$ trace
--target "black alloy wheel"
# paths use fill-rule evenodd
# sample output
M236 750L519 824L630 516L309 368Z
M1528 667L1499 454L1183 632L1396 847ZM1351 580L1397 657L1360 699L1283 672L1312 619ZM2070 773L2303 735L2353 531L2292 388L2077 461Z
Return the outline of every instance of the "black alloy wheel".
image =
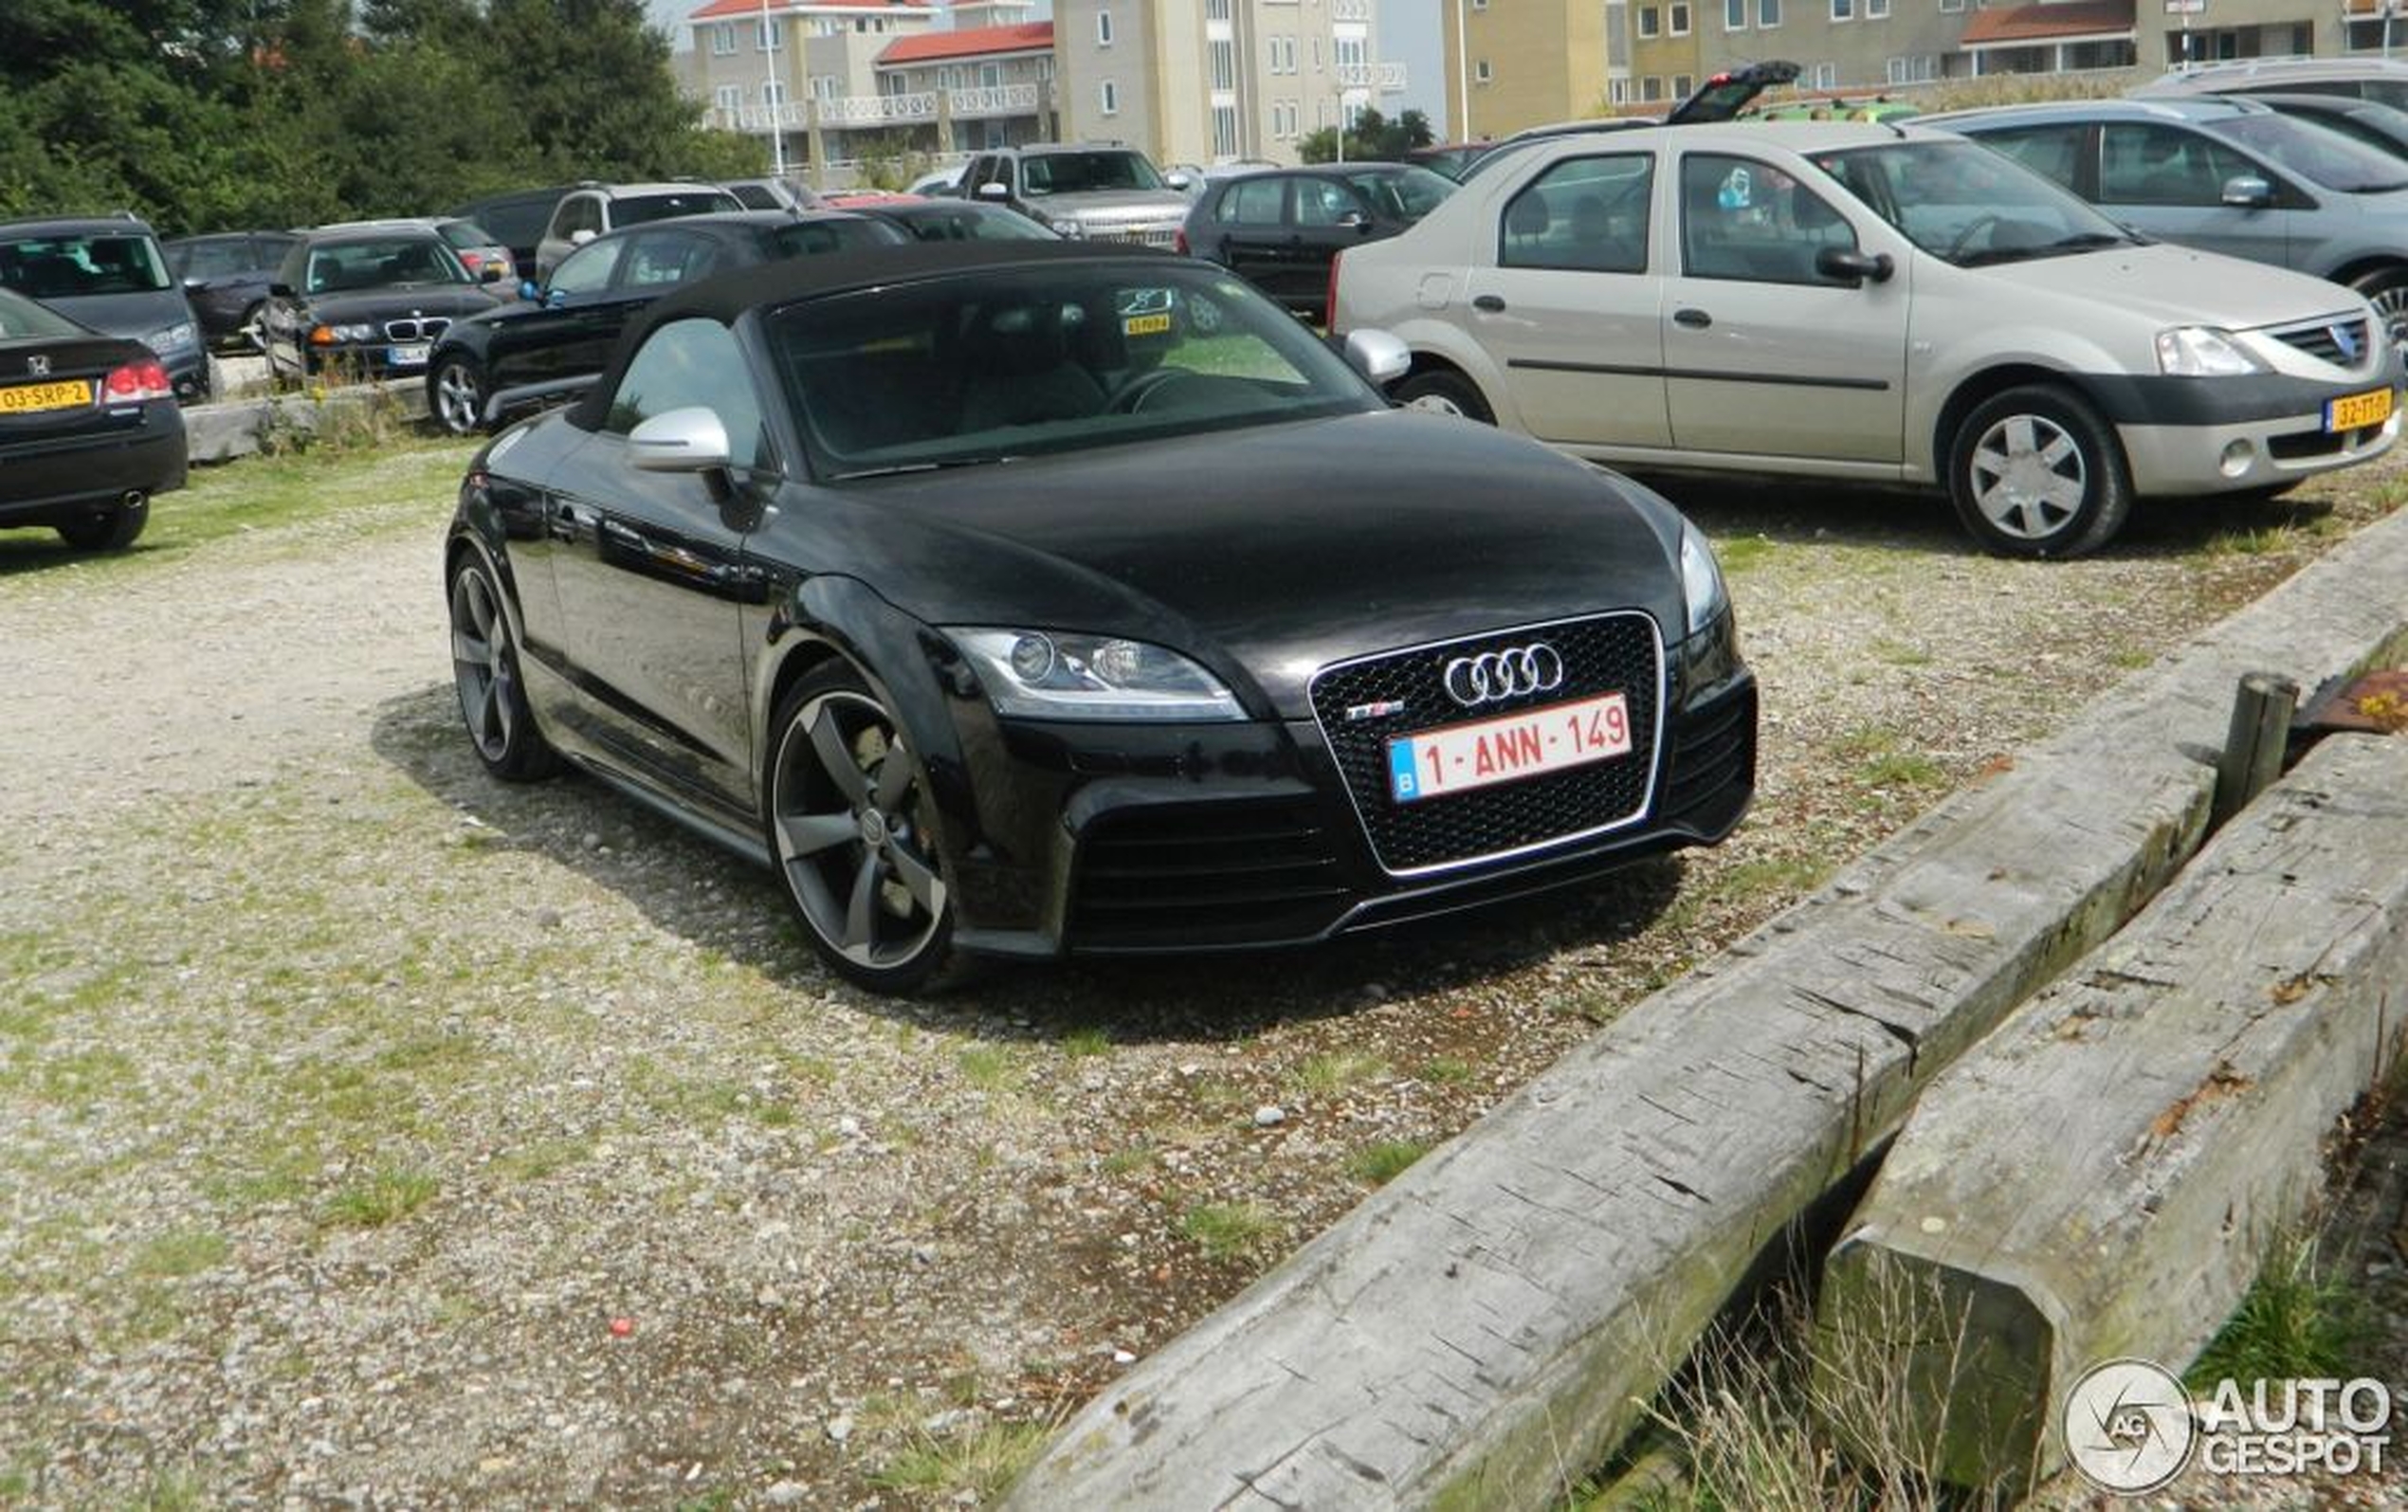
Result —
M2029 385L2004 391L1977 406L1960 425L1950 447L1948 480L1951 497L1964 528L1996 555L2034 558L2070 558L2096 550L2122 530L2132 505L2127 468L2113 432L2089 403L2071 392L2052 385Z
M465 437L480 433L484 428L484 409L490 387L479 364L471 357L456 354L444 356L428 379L430 410L439 426L448 434Z
M472 552L462 556L452 577L449 605L455 682L464 722L480 760L494 776L512 781L533 781L553 774L559 760L535 720L521 683L519 653L499 587L485 562Z
M129 503L121 501L93 507L89 512L58 523L54 528L68 547L81 551L119 551L130 547L144 530L151 507L146 495Z
M951 943L953 914L926 778L899 724L863 678L848 665L833 663L810 674L785 698L773 723L772 758L767 783L769 845L786 893L822 958L842 977L872 991L897 994L939 989L958 974Z

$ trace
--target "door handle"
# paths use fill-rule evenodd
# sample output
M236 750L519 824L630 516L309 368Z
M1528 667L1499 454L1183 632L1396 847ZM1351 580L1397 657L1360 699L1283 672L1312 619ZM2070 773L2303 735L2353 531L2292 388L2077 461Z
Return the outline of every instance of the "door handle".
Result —
M1711 319L1707 312L1692 307L1685 307L1675 311L1672 318L1675 323L1686 328L1704 329L1710 326Z
M1491 294L1484 294L1475 297L1471 301L1473 308L1484 313L1503 313L1506 308L1506 302L1502 297Z

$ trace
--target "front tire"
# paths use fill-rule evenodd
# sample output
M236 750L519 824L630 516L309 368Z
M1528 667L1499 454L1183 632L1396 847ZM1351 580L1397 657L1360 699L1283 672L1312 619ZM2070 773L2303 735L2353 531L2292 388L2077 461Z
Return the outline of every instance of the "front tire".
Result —
M2390 265L2364 272L2351 281L2351 286L2374 306L2378 319L2386 330L2395 347L2408 346L2408 267Z
M1461 374L1449 369L1432 369L1406 376L1394 390L1394 399L1404 408L1455 416L1487 425L1495 425L1494 413L1476 386Z
M440 428L449 435L465 437L479 434L484 428L483 412L490 387L479 365L471 357L447 355L434 369L428 379L429 410Z
M2128 517L2133 498L2126 465L2112 430L2089 404L2070 391L2044 384L2006 390L1977 406L1959 427L1950 447L1949 483L1952 501L1966 530L1996 555L2034 558L2069 558L2096 550L2119 533Z
M782 701L772 724L772 757L766 779L768 843L788 898L821 958L846 980L880 993L905 994L939 989L958 973L952 938L954 914L927 778L898 721L860 675L845 664L831 664L810 674Z
M68 547L81 551L120 551L129 548L144 530L151 507L147 495L129 503L116 502L93 507L87 514L58 523L54 528Z
M456 687L464 722L477 755L489 773L504 781L538 781L558 770L558 757L538 726L523 690L519 652L499 585L486 562L472 552L463 556L451 578L449 608Z

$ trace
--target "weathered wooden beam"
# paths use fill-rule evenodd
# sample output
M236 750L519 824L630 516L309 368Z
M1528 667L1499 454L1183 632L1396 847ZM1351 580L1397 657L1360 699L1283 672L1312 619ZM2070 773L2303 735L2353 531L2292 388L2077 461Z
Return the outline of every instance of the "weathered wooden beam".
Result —
M2128 1356L2180 1369L2195 1357L2244 1294L2271 1240L2297 1223L2320 1191L2324 1145L2341 1117L2399 1054L2408 1009L2408 738L2336 735L2240 814L2129 927L2025 1007L1925 1093L1828 1266L1816 1339L1839 1379L1898 1379L1893 1436L1957 1483L2019 1494L2064 1457L2056 1424L2069 1388L2087 1367Z
M2378 524L2216 631L2120 686L2069 729L1987 782L1958 794L1722 957L1634 1009L1106 1391L1072 1420L1013 1491L1012 1506L1187 1508L1419 1504L1494 1508L1547 1505L1605 1455L1771 1243L1886 1136L1928 1080L2030 993L2118 927L2182 863L2203 832L2235 680L2266 669L2312 687L2408 647L2408 513Z

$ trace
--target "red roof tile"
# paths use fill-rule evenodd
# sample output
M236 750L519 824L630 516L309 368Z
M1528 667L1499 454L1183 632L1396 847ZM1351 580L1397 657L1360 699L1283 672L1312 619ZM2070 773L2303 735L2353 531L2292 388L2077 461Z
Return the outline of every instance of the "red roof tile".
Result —
M931 0L769 0L768 10L773 17L825 9L858 9L867 8L883 8L926 12ZM763 0L712 0L689 14L689 22L746 17L758 18L764 9Z
M930 32L896 40L878 56L877 64L885 66L983 55L1051 49L1054 36L1053 23L1046 21Z
M2131 34L2135 25L2135 0L2072 0L2069 3L2042 3L1979 10L1967 25L1960 44L1964 46L2013 45L2083 36Z

